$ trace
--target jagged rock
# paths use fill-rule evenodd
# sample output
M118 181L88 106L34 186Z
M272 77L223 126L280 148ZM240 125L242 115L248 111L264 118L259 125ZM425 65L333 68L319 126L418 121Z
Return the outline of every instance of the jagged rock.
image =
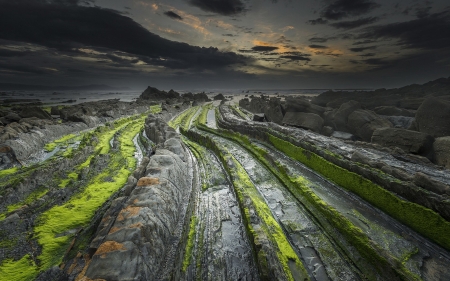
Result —
M225 96L224 98L223 94L219 93L219 94L213 97L213 100L225 100Z
M193 99L196 101L201 102L205 102L210 101L210 100L206 94L206 93L203 92L201 93L194 94Z
M179 98L180 96L181 95L173 90L168 91L170 92L161 91L156 88L148 86L148 88L140 95L139 99L146 100L162 100L166 99Z
M253 115L253 121L262 122L266 121L265 120L265 115L262 113L257 113Z
M145 130L147 137L157 145L162 144L168 139L171 138L177 134L175 130L167 125L167 124L161 117L151 114L146 118L145 123Z
M49 119L51 120L52 118L50 114L42 109L43 108L35 107L27 107L29 108L24 108L19 114L22 118L26 118L35 117L42 119Z
M323 135L327 136L331 136L333 134L334 130L332 127L328 126L324 126L321 131L320 133Z
M18 114L14 112L10 112L4 117L11 122L18 122L22 117Z
M393 106L383 106L379 107L376 107L373 111L379 115L394 116L398 116L413 117L415 116L415 112L411 110L403 109L405 108L400 108Z
M354 111L361 108L361 106L359 102L352 100L342 104L339 109L335 109L331 111L324 112L324 124L333 128L339 131L349 131L349 128L347 127L348 117Z
M448 169L450 169L450 136L446 136L448 137L444 137L436 138L434 143L433 144L434 155L435 163L439 165L441 165L447 168Z
M392 124L387 120L382 118L371 111L363 110L359 109L351 113L348 117L348 121L347 125L352 133L358 137L365 141L370 142L373 133L376 129L383 128L387 127L388 128L392 127Z
M311 103L307 100L301 97L287 97L286 100L285 112L297 112L312 113L316 114L322 117L326 109L325 108Z
M59 110L58 106L52 106L51 109L51 113L49 114L54 115L60 115L60 108Z
M424 101L416 112L415 121L418 131L428 134L434 137L450 136L450 101L448 101L432 97L429 97Z
M293 126L298 127L305 129L311 130L315 132L320 132L322 129L324 121L319 115L313 113L293 112L286 112L286 114L283 119L282 123L285 125Z
M408 130L404 129L394 128L379 128L374 131L372 137L372 142L383 146L390 147L397 147L402 149L407 152L424 156L432 160L432 148L434 140L432 136L422 133Z
M279 124L281 124L283 117L283 111L280 100L277 98L272 98L268 100L264 98L257 97L253 97L251 101L244 99L239 102L239 106L253 113L264 113L265 117L268 122L273 122Z

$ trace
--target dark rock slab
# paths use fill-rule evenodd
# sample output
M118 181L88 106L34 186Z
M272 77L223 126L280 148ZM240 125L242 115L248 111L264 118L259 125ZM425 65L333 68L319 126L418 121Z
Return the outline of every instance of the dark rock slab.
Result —
M407 152L424 156L430 159L434 158L433 157L432 150L434 138L431 136L424 133L397 128L379 128L374 131L372 137L372 142L383 146L390 147L397 147L402 149Z
M320 132L322 129L324 121L319 115L313 113L293 112L287 112L284 117L282 123L286 125L293 126L314 131L315 132Z
M387 120L379 116L372 111L364 110L359 109L353 112L348 116L348 120L347 125L352 133L358 137L365 141L370 142L373 132L377 129L382 128L386 128L392 127L392 124Z
M430 135L436 137L450 136L450 101L445 100L432 97L429 97L423 102L419 108L416 113L415 119L416 127L419 131Z

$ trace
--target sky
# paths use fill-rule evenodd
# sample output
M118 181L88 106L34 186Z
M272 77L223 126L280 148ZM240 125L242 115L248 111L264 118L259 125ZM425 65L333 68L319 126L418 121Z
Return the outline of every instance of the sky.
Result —
M240 89L252 88L267 89L312 88L318 89L335 88L393 88L415 83L422 83L442 77L450 77L450 2L443 0L426 1L416 0L165 0L0 0L0 83L12 83L50 85L70 85L104 84L139 89L151 86L163 89L217 88Z

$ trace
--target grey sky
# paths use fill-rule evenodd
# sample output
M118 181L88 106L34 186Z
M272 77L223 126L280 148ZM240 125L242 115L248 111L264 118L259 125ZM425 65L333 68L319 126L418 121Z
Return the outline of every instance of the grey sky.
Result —
M171 0L166 1L136 0L103 0L89 1L67 0L19 0L12 4L5 0L0 0L0 38L0 82L10 82L34 84L82 84L99 83L136 88L152 85L164 88L244 88L248 87L281 88L317 88L396 87L413 83L420 83L450 75L450 8L447 0L425 1L350 0L299 1L291 0ZM36 12L27 11L32 5Z

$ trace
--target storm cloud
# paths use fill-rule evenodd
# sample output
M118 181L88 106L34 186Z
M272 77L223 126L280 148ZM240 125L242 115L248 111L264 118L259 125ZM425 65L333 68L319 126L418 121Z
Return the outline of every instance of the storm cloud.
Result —
M239 0L187 0L190 4L208 12L211 12L227 16L232 15L238 14L245 11L245 7L243 3Z
M80 2L75 0L54 1L50 2L44 1L19 0L13 1L0 0L0 39L32 43L59 50L68 51L83 47L100 47L145 57L148 62L171 68L187 68L191 67L209 69L219 68L234 64L247 62L248 58L232 52L222 52L215 48L198 47L183 43L171 41L152 33L131 19L112 10L93 6L76 5Z
M356 20L350 21L343 21L330 24L331 26L340 29L351 29L360 27L366 25L374 23L380 20L379 19L378 17L368 17L366 18L361 18Z
M331 3L323 9L321 13L321 17L330 20L339 20L347 17L356 16L362 15L368 13L377 8L380 7L380 4L373 2L369 0L336 0Z
M168 11L164 12L165 15L173 19L178 20L183 20L183 18L179 15L176 13L172 11Z

